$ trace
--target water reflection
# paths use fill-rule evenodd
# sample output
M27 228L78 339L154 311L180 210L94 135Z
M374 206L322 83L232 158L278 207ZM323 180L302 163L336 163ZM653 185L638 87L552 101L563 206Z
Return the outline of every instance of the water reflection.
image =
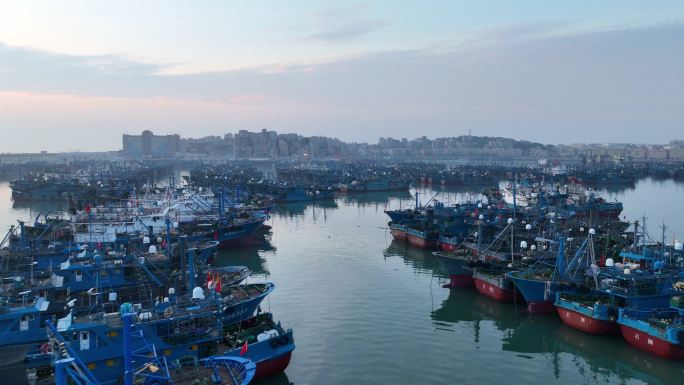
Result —
M451 290L448 297L443 301L439 308L433 311L431 315L435 325L441 327L462 322L472 322L477 324L481 321L490 321L499 331L509 331L519 327L523 319L518 316L515 305L498 303L488 298L479 295L475 292L471 290ZM475 343L479 339L479 335L474 335Z
M219 250L215 259L216 266L229 266L234 265L245 266L251 269L254 276L266 276L270 275L267 266L267 259L276 254L277 249L264 239L258 246Z
M294 385L294 383L290 381L286 373L282 373L271 377L264 379L258 381L258 384L263 385Z
M37 215L40 213L60 213L67 209L68 205L67 205L66 201L23 201L12 201L12 208L19 211L25 211Z
M393 191L389 192L377 192L361 193L345 195L341 195L339 199L341 202L349 204L355 204L358 206L371 206L377 204L387 205L391 200L402 201L411 201L413 196L409 191Z
M303 217L310 209L316 221L320 216L325 221L328 210L333 210L338 208L337 201L330 199L332 200L326 200L307 202L285 203L279 204L271 213L272 216L283 218Z
M417 271L426 272L441 277L447 277L442 272L436 259L431 251L415 248L410 246L406 243L392 240L389 246L384 250L383 254L385 258L395 257L399 257L403 259L405 264L411 266Z
M625 343L620 335L608 336L595 336L580 332L565 325L554 315L526 315L518 311L514 304L502 304L481 296L471 290L451 290L448 296L437 309L431 312L430 316L437 331L454 331L455 325L462 324L472 329L473 342L477 345L480 341L484 328L483 322L492 323L500 332L500 350L514 353L517 357L530 360L542 357L550 361L554 378L564 381L568 369L575 376L583 377L583 383L611 383L616 382L624 384L632 380L638 380L650 384L670 384L681 383L684 370L680 362L663 360L636 349ZM492 333L488 333L488 338L492 338Z
M553 315L535 315L531 316L523 315L516 316L522 320L516 327L511 329L502 340L502 350L520 353L555 353L558 351L555 345L555 340L553 337L553 331L560 326L560 321Z
M590 366L592 373L606 381L612 375L617 375L621 380L638 379L649 384L670 384L681 383L681 378L684 373L684 369L680 362L666 361L653 356L627 345L620 336L600 338L586 334L566 326L562 324L554 333L555 341L559 352L565 352L581 358Z
M613 194L620 193L632 190L635 190L637 184L633 183L627 184L604 185L591 186L596 190L601 191L605 193L609 193Z

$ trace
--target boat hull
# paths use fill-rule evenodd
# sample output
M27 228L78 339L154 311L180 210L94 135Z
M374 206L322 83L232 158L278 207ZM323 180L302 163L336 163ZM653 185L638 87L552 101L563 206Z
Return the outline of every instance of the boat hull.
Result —
M423 237L408 233L407 235L407 239L410 245L414 247L425 249L432 250L437 248L437 242L436 240Z
M557 311L562 321L567 325L573 328L587 333L600 335L607 334L615 334L620 330L619 325L615 322L607 320L600 320L561 306L556 305Z
M472 287L474 284L472 276L473 272L472 268L468 266L468 261L464 258L460 258L453 256L437 255L439 261L442 267L442 270L450 277L450 282L443 287L448 288L455 288Z
M490 279L483 277L479 276L476 274L473 278L474 283L475 287L479 293L485 296L495 300L499 302L512 302L514 299L514 294L513 290L501 287Z
M288 367L292 353L295 347L292 331L290 329L286 334L250 344L246 353L242 354L241 346L225 353L227 355L241 356L251 360L256 363L256 371L254 379L261 379L281 373Z
M392 228L391 227L390 232L394 239L398 241L405 242L407 241L407 233L405 230L397 228Z
M642 331L623 324L619 326L622 335L626 342L635 347L663 358L680 360L684 359L684 349L681 345L676 345Z
M473 287L474 283L472 275L454 275L450 277L450 282L442 287L449 288L464 288Z
M517 289L522 295L528 304L527 309L528 313L552 313L556 311L554 303L552 299L555 295L555 286L552 282L534 279L523 278L518 276L510 275L509 276L513 281Z
M278 357L276 357L264 360L256 364L256 373L254 377L255 380L261 379L276 375L285 371L285 370L289 365L292 355L292 351Z
M446 238L440 238L439 245L440 250L444 251L451 252L455 251L458 247L458 243L451 241Z
M528 313L533 314L548 313L552 313L555 311L555 307L553 301L532 301L528 302L527 311Z

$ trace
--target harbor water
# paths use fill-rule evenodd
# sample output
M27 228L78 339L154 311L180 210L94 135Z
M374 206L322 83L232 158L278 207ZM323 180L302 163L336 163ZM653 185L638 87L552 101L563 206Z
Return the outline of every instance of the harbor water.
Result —
M293 328L297 347L285 374L259 382L266 385L389 384L631 384L684 384L684 363L663 360L628 346L620 336L602 337L587 335L563 325L556 315L526 315L517 304L501 304L480 296L472 289L446 289L441 286L448 281L431 253L394 242L387 229L385 209L414 204L410 194L376 193L339 197L335 201L280 206L271 216L272 231L263 245L219 252L217 265L246 265L255 272L248 282L269 280L275 283L277 289L261 306L272 311L285 327ZM626 219L633 220L646 216L648 229L655 237L660 235L659 225L668 225L667 238L684 239L684 218L679 201L684 194L684 186L671 181L646 180L638 181L634 188L605 190L606 198L624 201ZM60 205L38 205L14 206L8 184L0 182L0 226L4 231L18 219L30 220L38 211L57 210ZM477 194L465 191L443 191L436 198L446 202L455 202ZM438 190L427 188L419 190L423 203L431 198Z

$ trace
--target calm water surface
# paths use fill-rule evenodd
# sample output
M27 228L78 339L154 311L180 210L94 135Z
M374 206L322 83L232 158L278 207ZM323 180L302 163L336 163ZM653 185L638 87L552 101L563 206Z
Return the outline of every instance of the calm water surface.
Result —
M258 247L221 252L219 263L247 265L256 272L250 282L269 280L276 284L276 290L262 306L270 309L283 324L294 329L297 347L285 375L261 382L269 385L292 384L511 384L684 384L684 363L664 361L631 348L618 337L593 337L565 327L555 315L531 316L520 314L515 304L500 304L480 296L473 290L449 290L441 287L448 281L431 254L393 242L386 228L387 218L383 212L386 207L395 208L412 200L411 195L369 194L313 205L289 205L278 209L271 217L272 233L267 237L268 243ZM684 187L675 183L644 180L631 189L606 193L625 202L625 216L634 220L645 214L654 227L664 222L684 239L684 211L678 203L684 192ZM9 226L19 217L26 219L36 212L36 207L12 207L8 185L0 183L0 226ZM439 195L440 200L452 202L470 195L464 192L446 192ZM425 201L435 193L431 190L421 190Z

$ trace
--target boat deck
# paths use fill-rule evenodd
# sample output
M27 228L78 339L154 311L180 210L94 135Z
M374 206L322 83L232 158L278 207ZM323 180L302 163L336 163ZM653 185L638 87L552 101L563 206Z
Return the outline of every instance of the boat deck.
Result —
M241 381L237 380L238 375L229 368L225 366L220 366L218 371L221 378L221 382L214 382L213 376L214 374L214 367L205 367L198 363L196 366L185 366L179 369L169 369L171 378L176 385L208 385L212 384L229 385L241 385Z

